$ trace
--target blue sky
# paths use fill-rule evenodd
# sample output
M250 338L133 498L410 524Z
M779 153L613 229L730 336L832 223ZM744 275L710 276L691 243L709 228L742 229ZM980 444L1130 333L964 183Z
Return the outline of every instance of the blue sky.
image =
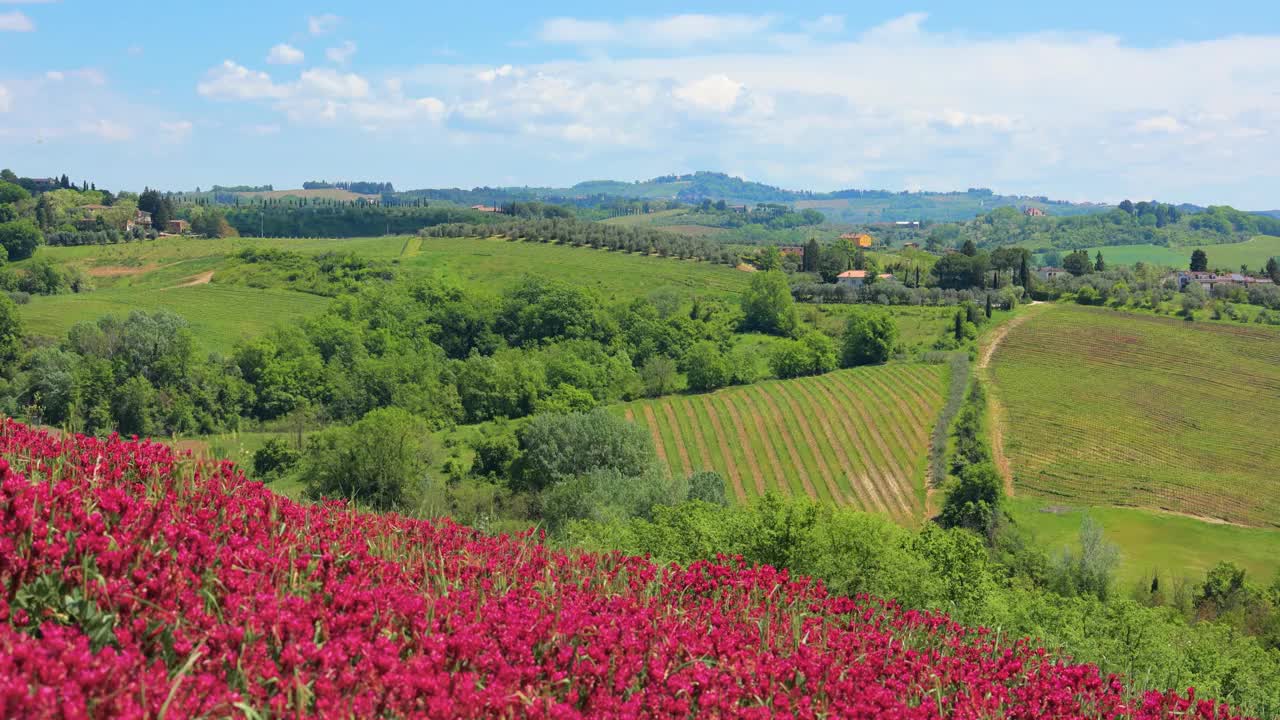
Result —
M631 179L707 168L794 188L960 189L975 186L1078 200L1158 199L1280 208L1280 12L1272 3L1018 2L903 4L882 2L586 3L255 2L171 3L0 0L0 163L26 175L68 174L114 188L177 188L246 183L293 187L308 179L392 180L398 187L567 184L594 178Z

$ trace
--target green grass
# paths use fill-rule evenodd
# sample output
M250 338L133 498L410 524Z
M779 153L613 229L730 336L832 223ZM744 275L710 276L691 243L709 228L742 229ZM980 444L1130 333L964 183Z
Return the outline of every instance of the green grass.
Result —
M790 496L807 495L821 502L885 513L902 523L916 525L924 519L923 484L927 458L928 434L941 407L948 368L940 365L906 364L842 370L819 377L767 382L700 395L672 396L622 405L616 410L649 431L660 456L675 476L702 469L713 469L725 478L732 496L745 502L770 489Z
M400 264L409 272L435 272L454 278L463 284L496 288L507 286L527 275L563 280L594 289L608 300L623 300L646 295L656 289L666 287L691 295L736 295L746 288L749 275L725 266L696 261L640 255L591 248L489 238L425 238L418 254Z
M1130 265L1141 262L1151 265L1168 266L1181 269L1187 267L1194 250L1201 249L1206 252L1210 267L1237 271L1243 263L1253 270L1262 268L1270 257L1280 257L1280 237L1258 236L1244 242L1201 246L1169 247L1147 244L1109 246L1088 249L1091 256L1100 250L1109 265Z
M995 355L991 370L996 390L1007 411L1005 449L1013 470L1016 493L1070 505L1144 507L1259 526L1280 526L1280 443L1276 443L1275 398L1280 396L1280 331L1266 327L1194 322L1070 305L1049 307L1010 332Z
M283 289L255 289L232 284L234 272L221 279L218 273L236 263L235 255L248 246L278 248L308 254L347 250L368 258L395 262L406 278L438 276L471 288L497 291L527 276L549 277L596 289L608 302L644 296L657 288L671 288L684 295L734 296L746 287L748 275L727 267L700 262L556 245L475 238L451 239L392 236L348 239L262 239L228 238L211 240L175 238L107 246L42 247L38 254L59 264L78 268L91 276L96 290L78 294L35 298L21 311L29 333L57 338L79 320L94 320L107 313L168 308L184 316L192 325L203 348L227 351L235 341L259 335L278 323L292 323L323 311L329 299ZM175 287L195 276L213 271L212 284L194 287Z
M1120 547L1121 553L1116 578L1119 590L1126 591L1140 582L1148 584L1153 574L1160 574L1162 581L1172 576L1197 581L1217 562L1228 560L1247 570L1254 582L1268 585L1280 570L1280 531L1209 523L1181 516L1133 508L1096 507L1087 509L1057 505L1040 499L1019 497L1012 500L1010 506L1015 520L1024 527L1031 528L1041 546L1053 553L1064 547L1077 545L1079 527L1086 513L1103 527L1106 538Z
M107 314L127 315L132 310L152 311L166 309L178 313L190 323L198 344L207 351L227 351L238 341L258 336L278 324L290 324L321 312L329 302L327 298L290 291L213 285L179 288L128 287L67 295L34 297L19 310L29 334L60 337L77 322L95 320Z

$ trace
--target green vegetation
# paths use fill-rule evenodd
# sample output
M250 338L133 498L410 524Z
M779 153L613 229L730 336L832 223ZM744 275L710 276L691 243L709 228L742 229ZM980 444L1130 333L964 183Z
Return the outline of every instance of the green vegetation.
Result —
M1280 459L1280 448L1274 441L1273 398L1280 394L1280 334L1269 328L1197 323L1074 306L1055 307L1009 332L991 367L996 389L1009 413L1005 447L1012 464L1017 491L1070 504L1134 506L1163 509L1260 526L1275 526L1280 515L1280 490L1273 471Z
M1255 271L1263 267L1270 258L1280 257L1280 236L1258 236L1242 242L1209 245L1168 247L1150 244L1124 245L1089 248L1090 253L1105 251L1107 262L1114 265L1133 265L1140 262L1152 265L1182 269L1188 266L1190 257L1196 249L1206 252L1208 267L1237 272L1243 265Z
M699 471L712 470L729 480L731 493L740 502L772 491L791 496L806 496L827 503L886 513L903 522L914 525L923 519L923 482L929 432L941 407L947 366L914 364L873 367L833 372L814 378L765 382L703 395L680 396L623 405L624 416L648 430L659 455L675 477L685 477Z

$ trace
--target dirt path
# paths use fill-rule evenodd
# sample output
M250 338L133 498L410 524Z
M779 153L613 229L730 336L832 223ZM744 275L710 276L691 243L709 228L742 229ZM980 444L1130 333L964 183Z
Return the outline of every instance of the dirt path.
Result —
M1042 310L1029 310L1014 318L997 329L980 353L977 371L983 380L987 382L993 460L1004 481L1006 496L1013 497L1015 493L1012 471L1009 460L1005 452L1004 435L1007 422L1007 412L990 380L989 368L994 355L1010 331L1024 323ZM1040 302L1032 302L1031 306L1052 307Z
M203 285L210 283L214 275L214 271L206 271L190 278L183 282L176 285L171 288L179 288Z

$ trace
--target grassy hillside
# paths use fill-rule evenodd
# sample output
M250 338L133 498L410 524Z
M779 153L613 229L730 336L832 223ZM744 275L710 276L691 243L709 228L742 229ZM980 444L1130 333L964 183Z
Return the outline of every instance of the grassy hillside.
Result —
M107 314L127 315L132 310L170 309L183 317L191 324L197 342L205 351L227 350L238 341L262 334L277 324L289 324L319 313L328 305L329 298L290 291L204 284L195 286L166 288L144 287L128 287L71 295L33 297L29 304L21 307L22 318L29 334L60 337L78 321L93 321Z
M738 501L757 497L772 489L785 495L806 495L820 501L884 513L908 524L919 522L923 509L923 486L929 434L941 406L948 368L938 365L892 365L834 372L820 377L768 382L701 395L670 397L624 405L626 417L650 430L660 456L677 476L711 469L724 476Z
M1280 237L1268 236L1258 236L1244 242L1198 246L1168 247L1149 244L1112 246L1088 249L1090 254L1101 251L1109 265L1131 265L1139 261L1154 265L1165 265L1181 269L1186 267L1194 250L1201 249L1206 252L1210 267L1237 270L1243 263L1252 269L1260 269L1270 257L1280 257Z
M1280 446L1275 441L1275 398L1280 395L1280 333L1268 328L1194 323L1166 318L1123 314L1108 310L1067 305L1052 308L1011 331L995 356L992 371L997 391L1007 410L1006 448L1018 493L1072 505L1134 506L1160 509L1258 526L1280 526L1280 481L1273 470L1280 461Z
M243 247L272 247L308 254L346 250L371 259L394 261L405 277L440 275L466 286L500 289L530 275L561 279L592 288L611 301L640 296L665 286L687 294L733 295L744 289L749 276L731 268L706 263L546 244L474 238L446 238L388 237L349 239L257 239L229 238L214 240L171 238L120 245L40 248L39 255L62 265L75 266L91 277L97 290L79 294L35 298L21 310L29 333L57 337L79 320L92 320L109 312L126 313L131 309L169 308L189 319L206 349L226 349L233 341L258 334L278 323L289 323L322 311L329 299L278 288L261 289L230 285L218 274L238 262L236 255Z

